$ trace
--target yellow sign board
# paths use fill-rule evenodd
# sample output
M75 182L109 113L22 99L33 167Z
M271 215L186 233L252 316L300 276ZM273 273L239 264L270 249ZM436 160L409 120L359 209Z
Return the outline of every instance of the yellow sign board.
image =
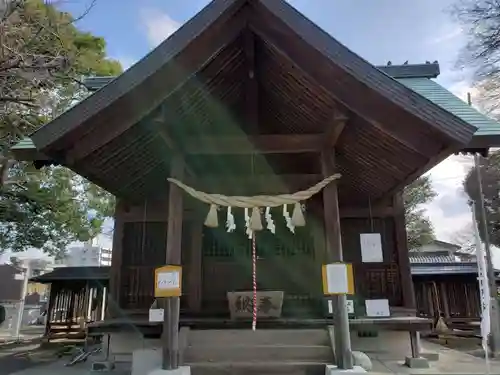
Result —
M324 295L354 294L354 280L352 264L344 263L330 263L322 266L322 277L323 291Z
M176 297L181 296L182 292L181 288L182 284L182 266L167 265L162 267L155 269L155 276L154 297Z

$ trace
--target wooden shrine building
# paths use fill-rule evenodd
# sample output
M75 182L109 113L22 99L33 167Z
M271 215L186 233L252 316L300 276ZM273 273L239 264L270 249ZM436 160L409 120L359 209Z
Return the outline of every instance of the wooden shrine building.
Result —
M432 318L436 322L439 317L443 318L448 328L453 329L472 330L480 328L477 324L481 318L481 310L478 277L478 268L476 254L462 252L460 246L442 241L436 240L409 253L416 300L417 316ZM497 278L499 270L494 270Z
M337 260L353 263L356 295L363 299L386 298L393 309L404 309L414 315L415 303L408 254L401 189L450 155L465 150L486 151L499 133L481 133L480 124L494 123L463 103L464 108L456 109L458 99L432 80L439 74L438 64L377 67L360 58L282 0L214 0L148 55L116 79L103 79L104 86L13 148L18 158L34 160L39 166L55 163L68 167L117 196L110 289L109 318L119 328L118 317L139 326L140 319L147 320L147 312L153 302L154 269L167 263L183 265L180 324L195 327L205 320L223 327L230 324L227 292L252 290L250 241L245 237L242 212L235 212L237 228L233 234L225 232L225 212L219 211L219 228L211 229L202 226L208 207L201 205L167 182L172 176L199 190L229 195L249 195L287 193L307 188L335 172L343 176L306 203L306 227L289 232L278 209L272 213L277 227L275 236L265 230L257 233L257 289L284 292L281 320L305 321L313 319L326 326L327 310L321 287L321 264ZM384 261L377 263L362 263L360 249L360 233L381 233ZM449 110L443 98L452 98ZM439 89L444 95L433 95Z
M110 267L89 267L59 267L50 272L31 278L30 281L50 286L49 301L45 316L46 320L44 337L49 341L57 339L68 338L72 339L85 338L87 324L103 320L106 306L106 290L109 286L109 275Z

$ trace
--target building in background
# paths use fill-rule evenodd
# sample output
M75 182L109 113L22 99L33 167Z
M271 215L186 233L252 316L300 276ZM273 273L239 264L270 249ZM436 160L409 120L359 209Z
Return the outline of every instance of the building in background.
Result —
M462 252L460 246L442 241L436 240L409 253L409 257L418 313L421 317L428 317L437 320L439 316L443 317L446 324L451 328L465 329L464 327L472 327L468 323L480 320L480 311L479 288L477 279L478 273L477 263L475 254ZM498 271L494 271L497 276Z
M111 249L108 249L97 246L92 246L89 244L84 244L86 245L75 247L70 247L68 250L66 255L60 259L54 261L53 267L55 268L64 266L71 267L83 267L110 266L112 253Z

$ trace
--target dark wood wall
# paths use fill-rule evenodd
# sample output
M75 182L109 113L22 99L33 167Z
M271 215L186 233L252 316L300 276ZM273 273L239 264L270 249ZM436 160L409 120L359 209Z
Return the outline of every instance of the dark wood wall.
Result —
M477 274L457 274L455 275L425 275L413 277L417 306L417 312L420 316L437 319L437 317L442 316L448 324L454 321L467 320L476 320L480 319L480 300Z
M215 230L203 227L203 216L188 210L184 216L182 248L183 282L183 295L181 299L181 311L185 314L204 314L215 315L227 313L226 291L251 290L251 249L250 242L243 233L227 234L224 229L224 218L221 212L219 228ZM312 213L307 216L308 227L296 229L296 234L291 234L282 224L281 212L273 215L277 228L276 236L266 231L257 233L258 273L258 285L260 290L285 290L284 314L296 314L300 309L319 314L326 312L322 295L320 269L326 258L323 221ZM146 311L153 301L153 277L155 268L165 263L165 254L168 208L163 201L151 201L133 205L120 201L116 208L112 266L111 295L120 311ZM369 218L345 217L341 219L344 260L354 264L356 294L364 298L388 298L392 306L412 307L411 300L403 290L409 271L405 233L401 234L401 229L404 225L397 210L393 215ZM361 262L359 233L380 232L382 237L384 253L384 263L366 264ZM244 223L237 223L241 232Z

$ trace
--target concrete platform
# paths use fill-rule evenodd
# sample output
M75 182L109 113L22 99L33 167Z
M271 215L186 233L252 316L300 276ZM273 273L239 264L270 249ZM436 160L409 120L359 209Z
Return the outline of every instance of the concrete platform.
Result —
M333 365L327 365L325 369L325 375L347 374L364 374L368 372L360 366L355 366L351 369L346 370L337 368L337 366Z
M174 370L170 370L156 369L149 373L148 375L189 375L191 374L190 367L186 366L182 366Z
M425 369L430 368L429 361L425 358L424 357L416 358L411 357L407 356L406 358L405 356L405 365L410 368L415 369Z

